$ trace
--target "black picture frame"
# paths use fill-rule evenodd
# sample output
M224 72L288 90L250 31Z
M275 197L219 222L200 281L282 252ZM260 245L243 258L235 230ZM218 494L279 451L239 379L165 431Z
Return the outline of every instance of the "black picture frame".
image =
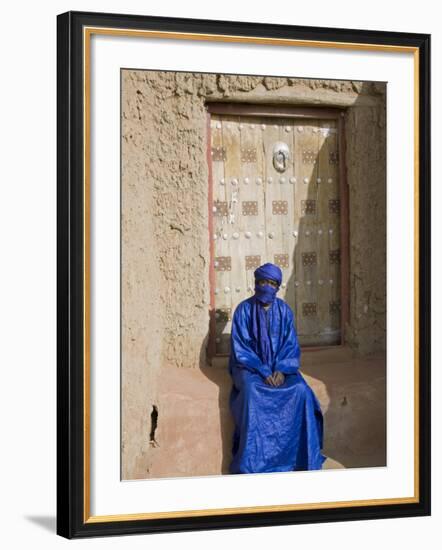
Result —
M57 17L57 335L57 534L67 538L234 528L418 516L430 515L430 346L431 320L430 271L431 260L430 241L430 35L426 34L268 24L241 22L79 12L67 12ZM225 513L196 516L95 520L89 516L85 480L88 470L85 460L85 402L89 398L84 373L85 327L85 241L84 237L85 219L83 188L84 168L84 31L85 27L97 27L238 36L353 44L379 45L414 48L418 65L418 156L419 224L418 247L419 282L418 299L419 324L418 417L418 498L413 502L404 503L242 513Z

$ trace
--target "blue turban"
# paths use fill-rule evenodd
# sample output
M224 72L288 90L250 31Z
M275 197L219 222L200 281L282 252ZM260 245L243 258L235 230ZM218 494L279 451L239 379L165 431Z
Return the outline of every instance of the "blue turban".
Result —
M270 263L266 263L256 269L254 273L255 279L255 298L261 302L269 304L274 302L277 293L282 280L282 271L277 265ZM269 279L276 282L278 286L276 287L267 284L263 286L260 285L258 281L262 279Z
M254 275L256 280L263 279L270 279L275 280L280 287L282 280L282 272L280 268L276 265L271 263L266 263L254 270Z

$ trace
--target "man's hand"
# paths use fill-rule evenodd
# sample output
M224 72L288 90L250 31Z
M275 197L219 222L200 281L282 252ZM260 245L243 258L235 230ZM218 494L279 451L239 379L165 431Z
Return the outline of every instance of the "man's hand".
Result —
M285 382L285 375L280 371L276 371L271 375L270 375L265 379L265 383L274 387L277 387Z
M276 371L273 373L273 377L276 386L279 386L283 384L285 380L285 375L280 371Z

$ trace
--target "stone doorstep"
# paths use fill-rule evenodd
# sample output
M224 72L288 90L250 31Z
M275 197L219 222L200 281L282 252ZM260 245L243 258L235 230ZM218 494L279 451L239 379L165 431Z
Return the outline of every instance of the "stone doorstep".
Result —
M174 477L223 474L226 467L225 454L230 443L232 423L226 403L231 381L226 362L216 368L209 366L201 368L178 369L172 368L168 370L168 376L161 378L160 388L158 436L162 446L152 450L149 477ZM335 349L325 349L303 354L303 358L310 355L315 360L311 363L304 360L303 365L307 368L302 373L306 380L317 396L324 411L328 411L330 400L329 391L335 392L337 387L342 387L345 394L350 396L361 391L367 378L368 368L371 372L371 382L377 388L382 381L377 381L378 377L385 376L385 357L362 358L355 359L350 349L336 345ZM346 468L343 464L334 458L334 448L324 449L327 458L323 465L324 470ZM330 383L330 366L334 366L331 387L327 388ZM336 402L332 414L336 414L340 411Z
M324 346L320 348L314 348L310 349L307 347L301 348L301 364L306 366L315 365L326 363L335 363L350 362L356 359L356 354L348 345L337 345L335 346ZM228 356L220 356L218 357L213 357L211 363L211 367L222 368L228 368Z
M224 453L228 447L226 440L230 441L233 426L228 408L220 404L220 390L225 391L231 385L230 377L225 369L213 369L213 378L209 379L205 373L209 373L212 368L207 366L205 369L170 369L168 377L163 379L162 397L159 409L158 439L161 443L160 447L152 449L149 478L162 477L175 477L209 475L225 475L226 463L222 467ZM345 468L342 464L328 455L323 467L324 470ZM316 380L308 378L314 387ZM166 406L172 402L174 406Z

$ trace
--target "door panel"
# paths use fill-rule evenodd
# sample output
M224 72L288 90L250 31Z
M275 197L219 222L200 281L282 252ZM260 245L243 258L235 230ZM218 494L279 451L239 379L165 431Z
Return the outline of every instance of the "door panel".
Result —
M215 340L216 354L229 354L231 322L232 314L238 303L254 293L254 269L265 262L272 262L280 266L283 273L283 282L278 295L292 307L300 342L302 346L339 344L341 335L340 313L341 278L340 271L340 222L339 167L337 124L333 119L292 118L261 116L223 115L211 114L211 151L213 196L212 223L214 246L213 270L216 329L211 331L210 338Z

